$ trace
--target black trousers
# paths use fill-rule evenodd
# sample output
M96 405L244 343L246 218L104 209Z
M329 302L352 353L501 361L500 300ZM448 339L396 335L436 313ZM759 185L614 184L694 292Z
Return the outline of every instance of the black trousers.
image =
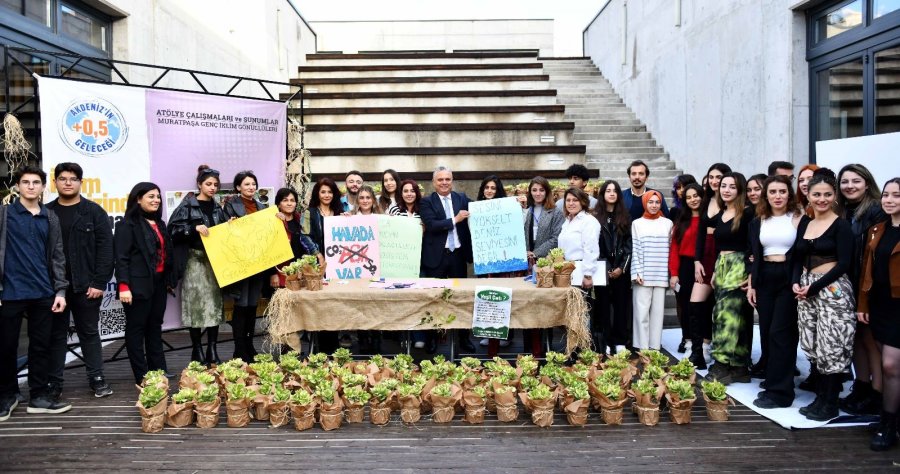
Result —
M679 291L675 293L676 297L676 301L680 309L681 319L682 338L686 340L692 339L691 326L690 328L691 317L690 298L695 281L694 274L694 258L681 256L679 266Z
M52 336L53 318L62 318L62 314L54 314L51 310L55 297L23 300L5 300L0 307L0 396L4 399L15 396L18 390L18 375L17 356L19 336L23 317L27 312L28 318L27 330L29 342L28 351L28 384L32 400L47 393L51 366Z
M633 319L631 282L628 276L624 274L618 278L609 280L607 286L594 286L595 300L592 305L591 313L592 317L591 327L592 333L601 333L603 341L598 346L597 351L605 351L605 346L613 347L617 345L623 345L628 346L632 333L632 325Z
M253 358L257 353L253 344L253 339L255 330L257 306L239 306L235 305L233 309L231 322L234 342L234 358L240 358L248 363L253 362Z
M765 396L780 404L790 404L794 398L794 378L793 373L797 356L798 334L798 323L797 304L791 288L790 267L787 262L761 262L759 283L754 281L757 292L757 310L759 315L760 337L762 356L759 362L766 367L766 385Z
M62 317L53 318L52 338L53 342L52 366L50 374L50 383L63 387L65 363L70 318L74 321L75 329L78 336L87 375L89 380L95 377L103 377L102 347L99 332L99 318L100 306L104 298L88 299L85 292L73 292L70 287L66 294L66 311Z
M153 370L167 370L162 340L162 325L167 302L167 294L164 282L160 276L154 279L154 291L150 298L142 299L135 298L130 305L123 305L126 316L125 341L126 348L136 384L140 383L147 372Z

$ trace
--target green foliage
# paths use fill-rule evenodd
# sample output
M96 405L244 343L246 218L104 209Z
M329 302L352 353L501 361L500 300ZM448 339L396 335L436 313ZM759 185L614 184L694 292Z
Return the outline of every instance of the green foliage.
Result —
M543 257L539 258L538 257L536 264L538 268L544 268L550 266L552 262L547 258Z
M357 386L351 386L353 387L348 387L343 390L344 395L351 404L360 405L367 403L371 397L370 393L366 391L363 387Z
M431 392L433 396L449 397L452 395L452 391L451 384L447 383L443 383L437 385L433 388Z
M461 361L462 366L468 369L475 369L480 368L482 364L480 359L472 357L464 357Z
M299 406L307 406L313 403L313 396L307 391L303 389L299 389L290 396L290 402ZM332 403L333 401L333 394L332 396Z
M446 361L446 357L442 354L438 354L433 357L432 361L436 364L442 364Z
M197 396L197 391L193 389L189 388L181 388L172 398L173 402L180 404L186 403L194 400Z
M301 363L296 355L291 355L291 351L289 353L282 355L280 359L280 366L284 371L289 372L293 372L301 367ZM294 354L296 354L293 350Z
M401 384L398 388L398 394L402 397L416 396L420 396L423 387L418 384Z
M400 383L399 380L392 378L385 378L378 383L378 385L382 385L390 390L396 390Z
M616 353L612 358L623 360L627 362L630 358L632 354L632 352L631 351L627 349L623 349L623 350Z
M344 386L346 387L361 386L365 384L367 380L365 376L360 374L355 374L351 373L342 377L341 380Z
M552 351L548 351L546 354L546 358L547 364L560 365L564 364L568 358L565 354L560 353Z
M254 356L254 362L258 363L262 363L273 362L274 360L273 356L271 354L267 353L259 353Z
M571 367L571 371L574 375L583 380L588 377L588 373L590 369L588 366L581 363L577 363Z
M298 259L285 266L280 270L286 275L292 275L297 274L300 270L302 263L302 259Z
M249 398L250 394L248 388L244 384L238 383L232 383L226 387L227 399L231 401L243 400Z
M658 390L658 386L655 380L647 378L642 378L632 385L632 386L637 392L646 395L655 395Z
M371 394L373 395L378 402L384 402L390 395L393 390L383 383L379 383L370 389Z
M330 373L334 376L338 378L342 379L348 375L354 373L349 369L339 365L332 365L330 368Z
M578 358L580 362L588 366L593 364L599 362L600 358L600 354L590 349L585 348L581 350L578 355Z
M501 386L496 386L494 389L494 393L497 394L502 394L511 392L515 392L515 388L510 386L504 385L499 385ZM539 383L538 385L543 385Z
M669 361L669 357L660 351L652 349L645 349L638 352L642 357L646 357L652 365L656 365L662 367L668 366Z
M701 385L703 393L711 400L718 401L722 401L727 399L726 386L718 381L702 381Z
M373 364L380 369L385 367L386 366L386 362L384 358L381 354L376 354L371 357L369 361L370 364Z
M664 370L660 367L656 365L646 365L643 370L642 377L651 379L656 380L662 379L665 375Z
M532 355L526 355L519 358L516 363L516 367L521 369L523 374L533 374L537 371L538 363Z
M551 388L542 383L536 387L528 392L528 395L531 400L545 400L550 398L552 394Z
M167 395L167 391L153 384L143 387L139 396L139 402L145 409L149 409L160 403Z
M242 369L244 365L243 359L239 358L234 358L227 361L223 364L217 367L218 372L223 372L225 369L232 368Z
M561 366L553 364L547 364L540 368L540 375L545 376L555 383L560 383L562 380L563 374L566 373Z
M317 385L315 394L319 398L324 402L328 404L334 403L336 393L333 387L329 384L322 384L318 386Z
M244 370L236 368L231 367L227 367L222 373L223 377L229 382L235 383L245 378L247 374Z
M693 387L688 381L671 378L666 380L666 385L668 392L672 393L679 400L687 400L694 399L696 396L694 392Z
M472 387L471 391L483 399L487 397L487 391L485 387L480 385L479 385Z
M328 355L324 353L316 353L310 355L307 360L307 364L311 367L316 368L324 367L328 360Z
M272 395L274 392L274 385L267 383L263 382L258 391L259 395L267 395L265 396Z
M287 401L291 399L291 392L287 389L280 386L275 386L274 389L273 402L283 402Z
M203 389L198 393L197 398L197 403L210 403L216 401L219 397L219 390L218 385L212 384Z
M579 380L568 386L567 385L566 389L573 398L577 400L582 400L589 399L590 396L587 383L581 380Z
M348 348L339 348L332 353L332 358L336 364L341 365L346 364L352 360L352 354Z
M186 369L187 371L192 372L202 372L206 370L206 367L201 363L197 361L191 361L188 365Z
M266 361L254 362L248 366L261 378L265 375L269 374L273 372L278 371L278 366L275 362L270 360L271 361ZM260 355L265 355L263 354L257 354Z
M314 272L319 272L320 268L319 266L318 259L315 255L303 255L299 260L301 264L301 268L306 268L316 271Z
M565 256L565 251L561 248L555 248L550 250L548 254L548 258L552 261L559 261L564 260Z
M606 368L613 368L619 370L623 369L630 365L627 359L614 358L610 358L606 363Z
M523 391L529 391L535 388L540 382L536 377L530 376L522 376L520 380L520 385Z
M684 358L676 364L669 367L669 371L674 377L685 380L689 379L694 375L695 371L695 367L688 358Z
M619 383L606 380L602 380L598 377L598 383L594 383L599 391L604 394L605 397L612 401L619 401L623 394L623 391Z
M209 373L205 372L200 372L195 375L195 378L200 384L208 386L215 383L215 376Z
M390 368L396 372L410 371L415 367L413 358L408 354L398 354L388 364Z
M274 371L269 373L263 374L260 375L260 380L264 383L275 385L281 385L284 381L285 376L282 372L278 371Z

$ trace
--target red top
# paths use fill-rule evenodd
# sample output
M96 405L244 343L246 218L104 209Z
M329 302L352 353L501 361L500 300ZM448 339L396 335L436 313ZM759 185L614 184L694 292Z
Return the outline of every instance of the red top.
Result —
M671 276L678 276L680 267L680 257L687 257L694 258L698 228L699 226L700 216L692 216L690 225L686 230L680 242L676 242L674 238L675 229L673 226L673 235L672 242L670 246L669 261L669 270Z
M248 199L242 197L244 196L241 196L241 200L242 200L245 207L246 213L246 215L252 214L258 210L255 201L252 199Z
M159 258L155 269L156 273L164 273L166 255L165 250L165 242L161 233L156 223L154 222L148 222L155 233L160 244L158 255ZM119 292L130 291L130 288L127 283L119 282Z

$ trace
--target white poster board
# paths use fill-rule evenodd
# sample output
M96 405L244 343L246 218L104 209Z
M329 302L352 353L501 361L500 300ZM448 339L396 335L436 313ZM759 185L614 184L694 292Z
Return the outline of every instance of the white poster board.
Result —
M900 150L900 132L859 137L822 141L816 142L816 164L821 167L827 167L837 174L843 166L853 163L861 163L872 172L879 187L879 194L884 183L891 178L900 177L900 159L898 159L898 150Z

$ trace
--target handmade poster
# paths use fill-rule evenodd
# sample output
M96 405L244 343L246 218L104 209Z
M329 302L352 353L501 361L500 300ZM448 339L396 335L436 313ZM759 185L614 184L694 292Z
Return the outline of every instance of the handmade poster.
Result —
M472 330L473 337L484 338L507 339L509 334L511 308L512 288L485 286L476 286L475 291Z
M273 206L246 216L209 228L209 236L201 238L218 283L222 287L259 273L294 258L282 221L275 216L277 209Z
M423 230L421 219L402 216L392 216L378 215L378 245L380 252L380 277L385 278L419 278L419 273Z
M346 217L342 216L324 217L324 253L327 265L326 278L343 280L358 279L379 279L381 267L378 234L379 220L377 215L358 215Z
M516 271L528 269L522 209L516 198L510 197L473 202L469 204L470 215L467 222L471 233L475 275Z

